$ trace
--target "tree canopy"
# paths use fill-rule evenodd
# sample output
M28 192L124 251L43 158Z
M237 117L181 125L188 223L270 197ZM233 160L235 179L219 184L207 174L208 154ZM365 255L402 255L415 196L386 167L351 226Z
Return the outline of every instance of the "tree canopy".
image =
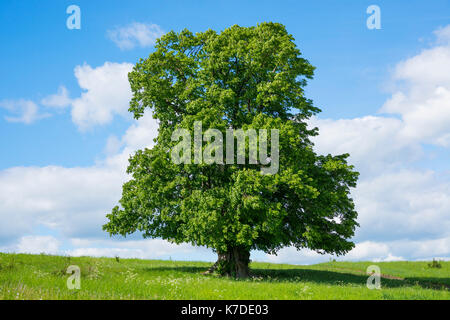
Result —
M158 136L152 148L138 151L130 157L128 171L132 178L123 185L123 192L119 204L107 216L109 220L103 229L112 234L126 235L139 231L146 237L166 239L176 243L188 243L213 249L220 256L214 268L220 273L247 276L250 250L259 250L274 254L283 247L308 248L323 253L344 254L355 246L350 240L355 231L357 214L350 193L351 188L356 186L358 174L347 162L348 155L319 155L314 152L311 137L318 135L318 128L308 128L307 119L321 111L304 94L304 87L313 76L314 68L301 54L294 41L283 25L276 23L262 23L252 27L233 26L220 32L209 30L195 34L185 29L178 33L171 31L157 40L155 51L146 59L140 59L128 76L133 94L129 110L138 120L148 108L159 122ZM279 168L275 174L261 174L263 164L189 163L176 164L171 159L171 150L178 143L171 138L175 130L183 128L192 132L196 121L201 121L203 133L211 127L225 133L227 129L277 129L279 133Z

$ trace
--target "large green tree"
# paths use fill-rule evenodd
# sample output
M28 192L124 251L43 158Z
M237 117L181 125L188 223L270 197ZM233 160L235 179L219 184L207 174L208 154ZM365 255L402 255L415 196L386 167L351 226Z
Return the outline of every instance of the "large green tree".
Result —
M323 253L344 254L355 246L350 240L355 231L357 213L350 195L350 188L355 186L359 174L346 161L348 154L333 156L315 154L310 138L318 134L318 129L307 127L307 119L320 111L304 94L305 85L313 76L314 67L304 58L283 25L276 23L262 23L254 27L233 26L219 33L212 30L194 34L186 29L179 33L171 31L157 40L156 49L147 59L141 59L128 76L133 94L129 109L137 120L148 107L159 122L159 131L153 148L137 151L129 160L128 172L133 177L124 184L120 206L116 206L108 216L109 221L103 228L111 234L127 235L139 231L146 237L166 239L175 243L189 243L214 249L219 259L210 270L245 278L249 273L250 250L260 250L273 254L283 247L307 248ZM177 142L172 140L173 131L183 127L192 133L195 121L202 121L202 129L215 128L225 133L227 129L279 129L279 168L277 174L261 174L262 164L242 164L200 163L175 164L171 158L171 150Z

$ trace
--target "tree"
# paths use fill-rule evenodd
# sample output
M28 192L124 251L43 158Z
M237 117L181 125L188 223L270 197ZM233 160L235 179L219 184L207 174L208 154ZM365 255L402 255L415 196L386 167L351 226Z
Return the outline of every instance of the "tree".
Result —
M357 213L350 195L350 188L355 187L358 175L347 162L348 154L323 156L315 153L310 138L318 134L318 128L308 128L306 120L320 111L304 94L305 84L313 77L314 67L304 58L283 25L276 23L262 23L254 27L242 27L235 25L219 33L212 30L194 34L186 29L179 33L171 31L157 40L156 49L147 59L140 59L128 76L133 94L129 109L137 120L148 107L159 122L159 131L153 148L137 151L129 160L128 172L133 178L124 184L120 206L116 206L108 216L109 222L102 227L111 234L127 235L139 231L146 237L166 239L175 243L189 243L214 249L219 259L210 270L242 278L249 275L250 250L259 250L273 254L285 246L293 246L298 249L307 248L323 253L344 254L355 246L350 240L355 231ZM202 129L215 128L224 133L228 129L279 129L279 168L277 174L261 174L262 164L243 164L199 163L176 164L171 159L170 152L177 142L172 140L172 135L176 129L184 128L192 132L195 121L202 121Z

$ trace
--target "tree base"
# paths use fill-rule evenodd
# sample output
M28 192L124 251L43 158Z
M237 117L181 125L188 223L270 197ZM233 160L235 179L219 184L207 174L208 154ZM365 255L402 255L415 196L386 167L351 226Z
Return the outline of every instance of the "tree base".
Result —
M208 274L217 273L223 276L229 276L237 278L248 278L250 275L249 263L250 261L250 254L249 250L244 249L240 248L234 248L224 253L218 253L218 260L203 274Z

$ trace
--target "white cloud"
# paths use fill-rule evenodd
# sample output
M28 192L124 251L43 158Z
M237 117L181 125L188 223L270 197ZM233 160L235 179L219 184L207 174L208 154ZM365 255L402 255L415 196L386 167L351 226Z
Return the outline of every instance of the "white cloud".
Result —
M361 118L333 120L329 119L312 119L311 125L320 127L320 135L314 139L320 151L333 152L349 152L356 163L365 167L370 165L371 169L380 164L391 166L395 164L417 160L421 155L422 144L430 144L447 147L450 143L450 43L423 50L417 55L398 63L393 73L392 78L397 88L392 92L392 96L381 107L380 112L391 115L400 115L400 119L392 116L366 116ZM441 40L447 36L450 31L450 25L435 32Z
M419 85L423 85L427 88L432 88L438 85L446 86L450 84L450 75L448 71L448 62L450 58L450 47L446 45L442 45L427 49L424 50L419 54L403 61L397 64L393 73L394 80L406 81L410 85L414 86Z
M120 49L124 50L131 49L137 46L144 47L153 46L155 43L157 38L161 37L164 33L160 26L153 24L147 24L135 22L123 27L118 27L112 30L108 30L107 35Z
M132 95L130 86L128 80L128 73L132 70L133 65L129 63L118 63L106 62L101 66L94 68L87 64L75 66L74 74L82 91L81 95L73 99L70 98L66 86L60 86L57 93L47 96L40 101L42 106L61 109L67 107L71 108L72 121L76 124L81 131L85 131L95 126L104 125L113 121L114 116L118 115L123 117L130 118L130 116L127 112ZM0 101L0 106L19 116L14 117L8 116L4 118L11 122L20 122L29 124L39 119L50 116L50 113L40 114L38 105L34 102L29 100L19 99L21 100L6 100Z
M39 253L56 254L59 252L59 248L60 244L59 240L51 236L23 236L20 240L17 246L17 252L24 253L41 254Z
M435 34L438 41L438 43L450 44L450 25L446 25L448 26L442 27L434 31L434 35Z
M101 234L101 226L105 221L105 215L115 204L120 197L121 185L126 177L123 168L93 167L87 168L67 168L51 166L47 167L17 167L0 171L0 217L2 221L0 228L0 235L4 238L12 238L31 233L33 229L41 225L59 231L66 236L75 235L96 235Z
M349 259L398 259L402 257L418 259L435 256L445 257L450 255L449 243L450 217L450 181L448 172L412 168L414 163L421 167L430 168L429 157L424 150L427 144L446 149L450 144L450 42L443 45L442 39L447 36L450 26L437 31L440 41L437 46L424 50L417 55L398 63L393 74L392 79L397 87L379 111L389 115L367 116L360 118L338 120L313 118L309 125L319 127L319 135L313 139L319 153L350 153L350 161L362 175L357 188L352 192L359 215L358 220L361 226L357 231L356 237L357 247L344 258ZM438 243L440 250L435 250ZM374 251L371 255L364 253Z
M279 251L278 255L268 255L258 256L257 261L264 261L276 263L310 264L326 262L331 259L335 259L339 261L372 261L376 262L387 261L415 260L428 261L434 258L438 259L449 260L450 258L448 254L450 250L450 236L442 238L421 241L407 239L403 239L394 241L365 241L356 243L356 247L344 256L322 255L308 249L298 251L292 247L285 248Z
M425 240L405 240L395 241L389 244L391 248L392 252L402 252L403 255L409 259L416 260L431 260L434 258L441 258L446 260L450 259L449 253L450 251L450 234L445 237Z
M128 118L130 117L127 111L129 107L129 102L132 96L131 89L128 80L128 73L132 70L133 65L129 63L121 63L105 62L102 66L92 67L87 64L75 66L74 74L82 91L81 96L71 99L69 93L65 86L60 86L57 93L48 96L41 100L42 105L48 107L61 109L67 107L71 108L72 123L76 124L81 131L85 131L94 127L108 124L113 121L116 115ZM37 108L36 104L32 104Z
M106 221L106 215L117 203L120 198L122 185L128 178L126 171L129 155L139 148L150 147L157 134L157 123L152 117L150 112L146 112L140 120L133 123L120 140L116 141L121 149L91 167L78 167L66 168L57 166L37 167L14 167L0 171L0 218L2 222L0 226L0 240L13 239L32 232L34 228L42 225L48 228L59 231L67 237L100 237L105 234L100 228Z
M17 100L4 100L0 101L0 107L5 109L15 116L5 116L5 120L9 122L15 122L27 124L30 124L40 119L45 118L51 116L47 113L39 113L39 109L37 105L32 101L23 99Z
M355 248L350 251L345 257L346 260L362 260L379 261L388 260L386 261L402 260L402 258L394 256L390 251L389 245L385 243L381 243L369 241L361 242L356 244Z
M325 154L335 154L350 153L350 162L356 166L364 175L377 174L382 170L399 167L398 166L417 159L422 155L422 150L420 145L402 137L399 133L403 128L403 124L401 120L395 118L391 118L374 116L367 116L360 118L335 120L314 118L310 121L310 126L319 128L319 135L313 138L315 145L315 149L318 153Z
M259 261L266 261L276 263L308 264L326 262L332 259L348 261L359 261L363 260L372 261L385 261L402 260L402 258L392 254L389 245L385 243L367 241L358 243L357 243L354 249L344 256L338 257L334 255L325 254L323 255L309 249L305 249L298 251L293 247L284 248L276 255L270 255L268 254L258 260Z
M57 93L52 95L50 95L41 100L41 104L47 107L62 108L70 106L71 100L69 97L68 91L66 87L64 86L60 86Z
M399 63L396 67L393 76L393 80L397 81L400 87L383 106L381 112L401 115L403 127L399 134L405 139L411 139L416 142L427 143L444 146L449 146L450 140L450 61L450 42L445 45L440 45L424 50L420 54ZM450 25L438 31L439 38L446 36L450 31Z
M358 220L361 226L357 231L357 240L385 241L405 238L416 239L425 239L450 236L450 177L448 173L436 173L432 171L406 170L384 173L372 178L362 180L353 194L359 215Z
M114 115L128 116L127 112L132 95L128 79L128 74L132 69L133 65L129 63L116 63L106 62L101 67L93 68L87 64L75 67L75 74L79 85L83 91L80 97L73 99L71 104L72 108L72 120L82 131L96 125L103 125L109 123L113 120Z
M107 142L106 152L116 149L116 150L122 148L120 152L114 154L112 153L105 159L99 162L100 165L111 167L127 167L129 155L134 153L137 149L149 148L154 145L154 139L156 138L159 125L157 121L152 117L152 113L150 111L146 111L142 117L138 121L134 121L132 125L128 128L123 136L119 139L110 137Z
M155 142L152 140L156 138L159 125L156 119L153 118L151 112L147 111L138 121L133 123L127 130L125 134L122 139L124 144L129 148L135 150L144 148L153 145Z
M122 145L122 144L121 140L114 135L112 135L108 137L104 151L106 155L113 155L117 153L120 149Z
M188 257L187 260L193 259L200 260L214 260L214 255L208 250L204 248L196 248L189 244L183 244L177 245L161 239L126 240L122 241L106 240L97 240L71 239L75 249L65 251L65 254L72 256L85 256L108 257L113 257L118 256L122 258L158 259L168 259L169 257L175 259L182 259Z

